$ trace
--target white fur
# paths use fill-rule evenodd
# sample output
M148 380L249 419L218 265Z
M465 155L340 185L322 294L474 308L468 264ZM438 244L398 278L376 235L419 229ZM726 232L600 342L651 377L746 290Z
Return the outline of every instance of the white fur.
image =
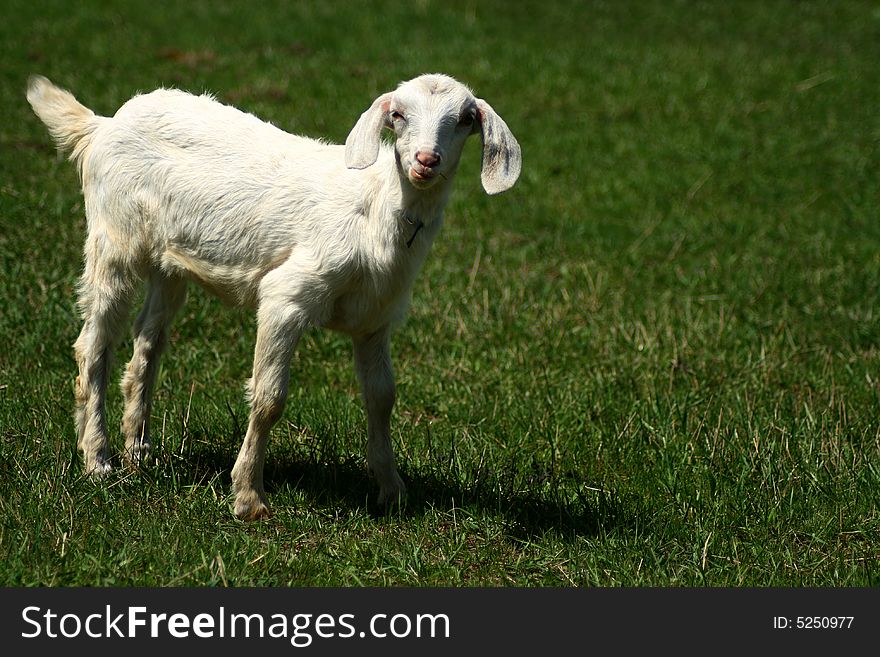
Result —
M367 461L380 486L380 503L394 502L404 492L391 445L389 424L395 393L389 350L390 330L405 315L414 279L440 226L463 144L468 135L479 131L483 139L482 184L488 193L503 191L514 183L520 171L520 148L506 125L490 106L447 75L426 75L402 84L395 92L382 95L360 118L342 147L290 134L206 96L194 96L177 90L159 90L132 98L111 118L97 116L67 92L36 76L30 79L27 98L60 146L69 150L81 173L88 227L79 301L85 325L74 346L79 369L76 385L77 430L87 472L100 474L110 469L104 404L111 357L140 281L147 280L147 299L135 322L134 353L123 378L126 455L137 462L148 453L152 390L172 318L185 299L186 280L193 279L231 303L257 306L258 327L252 377L248 383L251 405L248 430L232 473L236 515L249 520L268 515L263 486L265 442L287 399L290 357L304 329L315 324L350 334L368 419ZM380 143L383 126L396 132L394 145Z

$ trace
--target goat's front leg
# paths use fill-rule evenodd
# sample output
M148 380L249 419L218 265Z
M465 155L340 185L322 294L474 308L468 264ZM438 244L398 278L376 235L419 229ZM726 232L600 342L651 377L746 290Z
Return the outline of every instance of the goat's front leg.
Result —
M380 488L378 500L380 505L386 506L397 503L405 494L405 486L397 471L390 433L390 419L396 394L390 355L390 328L386 327L375 333L353 339L355 364L367 413L368 427L367 460L369 469L377 480Z
M263 472L267 439L271 429L282 414L288 391L290 359L305 326L301 310L290 302L261 299L258 314L258 325L252 377L248 384L251 405L248 429L232 472L232 480L235 493L234 512L242 520L253 520L268 517L269 511L265 498L263 482Z

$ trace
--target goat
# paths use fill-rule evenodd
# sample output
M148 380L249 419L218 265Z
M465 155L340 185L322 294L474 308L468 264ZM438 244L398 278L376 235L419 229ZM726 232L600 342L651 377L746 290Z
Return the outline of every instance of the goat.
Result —
M491 195L513 186L521 170L521 149L508 127L492 107L450 76L422 75L377 98L359 118L342 146L294 135L207 96L163 89L129 99L112 118L99 116L42 76L30 77L26 98L62 150L68 150L80 173L87 223L83 271L77 290L83 326L74 347L78 370L75 386L76 428L86 473L100 475L111 470L104 405L112 355L137 290L146 279L146 300L134 323L134 350L123 376L125 460L136 465L149 455L152 393L172 319L185 300L187 280L194 280L229 303L256 307L257 329L252 375L247 384L250 412L247 431L232 471L235 515L247 521L269 516L262 478L267 439L287 400L291 355L305 329L313 325L343 332L353 340L354 361L367 416L367 466L379 484L379 504L395 504L405 492L391 444L390 417L396 394L390 354L390 333L406 314L415 277L438 232L466 137L479 132L482 138L482 187ZM380 140L381 129L390 128L397 138L390 144Z

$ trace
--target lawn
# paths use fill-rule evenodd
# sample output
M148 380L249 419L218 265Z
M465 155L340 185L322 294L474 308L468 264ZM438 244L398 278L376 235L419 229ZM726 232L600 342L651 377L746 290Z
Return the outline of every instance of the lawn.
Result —
M11 1L0 26L0 464L0 585L252 586L256 585L561 586L878 586L880 573L880 8L870 2L436 2L44 2ZM422 72L446 72L469 84L503 116L523 146L523 175L512 191L490 198L480 190L478 140L468 144L444 227L417 283L410 315L392 342L399 389L392 431L409 495L405 508L381 514L363 461L366 426L345 337L310 331L295 354L289 404L270 441L266 475L272 519L244 525L231 514L230 471L248 419L242 384L249 374L255 333L254 313L225 306L195 286L176 323L158 382L154 410L155 461L141 473L120 469L99 485L82 476L72 420L74 365L71 346L80 329L73 288L80 271L85 218L75 168L60 157L23 97L28 74L46 74L100 114L111 115L132 94L165 85L214 94L287 130L340 142L373 97ZM122 397L115 383L109 394L109 425L119 427ZM117 354L116 378L132 346L128 339Z

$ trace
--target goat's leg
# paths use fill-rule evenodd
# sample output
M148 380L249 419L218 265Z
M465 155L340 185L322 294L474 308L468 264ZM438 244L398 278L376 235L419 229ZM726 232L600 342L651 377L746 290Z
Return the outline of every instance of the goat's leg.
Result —
M113 268L108 262L96 263L94 258L89 258L88 248L86 268L81 281L79 304L83 312L84 324L80 334L74 345L74 350L79 372L75 384L75 415L79 446L84 456L84 467L87 474L104 474L110 470L109 445L105 414L105 399L113 351L118 342L123 323L127 318L131 293L130 276L121 268Z
M353 339L355 366L367 412L368 426L367 459L369 469L379 484L380 490L378 500L380 504L385 506L397 503L405 493L405 486L397 470L390 432L390 419L396 395L394 378L390 355L390 329L386 327L376 333Z
M288 301L277 302L268 297L260 300L258 315L258 325L252 377L248 384L251 407L247 432L232 472L232 480L235 493L234 509L236 516L244 520L254 520L270 515L264 494L263 475L266 444L271 429L282 414L288 391L290 362L293 352L306 324L300 309Z
M145 303L135 322L133 355L127 366L121 385L125 401L125 408L122 423L122 430L125 437L125 457L133 463L142 462L148 455L151 444L149 430L153 390L159 368L159 361L167 344L169 327L174 316L184 302L186 294L186 283L184 279L167 277L155 271L149 280Z

